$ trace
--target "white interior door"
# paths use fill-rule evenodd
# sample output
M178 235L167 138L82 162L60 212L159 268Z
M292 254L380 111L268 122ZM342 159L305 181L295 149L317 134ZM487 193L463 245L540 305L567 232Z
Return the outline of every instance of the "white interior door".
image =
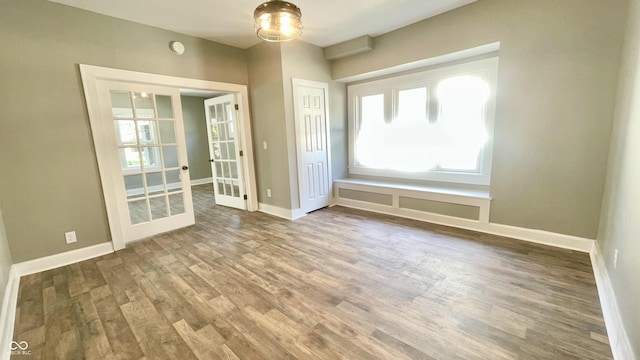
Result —
M191 192L179 90L175 88L101 80L97 84L101 116L105 132L104 137L108 171L111 178L122 236L125 243L194 224L194 214Z
M205 104L213 182L216 204L246 210L246 194L243 179L241 158L243 155L238 128L235 94L231 94L205 100Z
M328 123L327 116L328 112L327 101L328 85L324 83L319 83L305 80L293 79L296 138L298 157L298 170L300 201L300 207L305 213L330 205L330 156L328 146Z

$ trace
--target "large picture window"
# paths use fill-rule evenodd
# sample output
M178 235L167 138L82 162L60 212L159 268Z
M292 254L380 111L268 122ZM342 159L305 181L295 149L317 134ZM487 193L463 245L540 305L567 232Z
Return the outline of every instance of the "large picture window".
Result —
M359 84L349 86L350 128L350 173L356 174L488 185L490 176L493 124L497 67L497 57Z

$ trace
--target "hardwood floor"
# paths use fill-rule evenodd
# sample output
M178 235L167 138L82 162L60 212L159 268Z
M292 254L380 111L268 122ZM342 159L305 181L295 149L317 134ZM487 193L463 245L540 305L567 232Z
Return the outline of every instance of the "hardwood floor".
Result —
M197 225L153 238L113 254L21 278L14 341L28 341L30 357L14 355L13 359L449 359L612 359L588 255L524 242L338 207L320 210L293 222L258 213L251 213L215 206L207 185L194 188Z

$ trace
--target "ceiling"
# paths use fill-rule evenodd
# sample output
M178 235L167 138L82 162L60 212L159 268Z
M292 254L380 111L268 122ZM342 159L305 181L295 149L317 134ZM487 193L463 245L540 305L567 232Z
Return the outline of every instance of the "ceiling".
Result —
M79 8L106 15L173 31L245 49L260 42L253 29L253 10L264 1L256 0L134 0L48 0L54 2ZM365 35L376 36L476 1L477 0L290 0L302 9L304 30L301 40L318 46L324 47Z

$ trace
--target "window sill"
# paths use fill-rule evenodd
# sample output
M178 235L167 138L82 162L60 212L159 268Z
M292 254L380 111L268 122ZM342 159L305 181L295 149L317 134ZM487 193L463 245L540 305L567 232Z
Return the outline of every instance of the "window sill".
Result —
M386 169L376 169L359 166L349 166L349 173L358 176L370 176L390 178L397 178L423 181L438 182L442 182L454 184L488 186L490 183L490 174L480 173L450 172L444 171L418 172L414 173L397 171ZM441 187L446 189L446 186Z

